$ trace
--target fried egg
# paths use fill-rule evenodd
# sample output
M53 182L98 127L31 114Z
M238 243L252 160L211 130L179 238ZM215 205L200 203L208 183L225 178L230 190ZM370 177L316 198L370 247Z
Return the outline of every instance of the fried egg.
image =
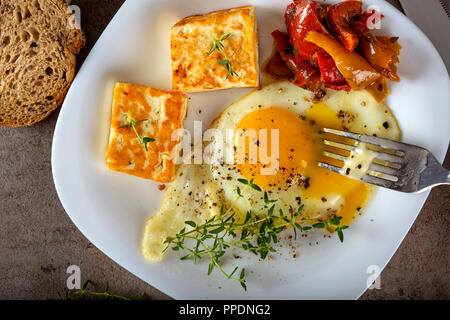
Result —
M317 162L323 160L323 153L327 150L323 143L324 127L363 133L396 140L400 139L400 130L394 115L385 103L377 103L366 90L348 92L329 90L320 100L311 92L298 87L286 81L271 84L251 93L225 109L211 125L211 129L215 129L215 136L228 137L232 139L213 139L204 146L211 158L210 164L194 165L180 165L175 180L166 192L161 208L147 223L142 248L144 256L151 261L158 261L162 259L163 242L167 236L172 236L182 228L186 219L199 223L218 214L221 206L232 208L237 215L244 215L248 210L263 212L266 205L264 198L265 191L270 200L276 200L276 213L281 209L285 212L303 205L302 218L321 222L334 215L342 217L341 223L347 225L366 207L374 190L372 186L318 167ZM344 164L355 170L368 167L372 158L359 156L355 160ZM261 191L243 183L251 180Z

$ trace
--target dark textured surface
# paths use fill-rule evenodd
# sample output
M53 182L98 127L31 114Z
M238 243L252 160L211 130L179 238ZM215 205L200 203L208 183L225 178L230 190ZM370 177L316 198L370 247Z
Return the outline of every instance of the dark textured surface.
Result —
M1 233L0 252L0 299L36 299L57 298L57 291L64 292L66 287L66 268L73 264L80 266L82 274L82 281L89 279L94 280L92 288L102 290L107 280L114 293L132 296L144 292L149 299L165 299L170 298L137 278L112 261L89 242L76 228L65 213L57 197L51 174L51 146L54 128L58 111L48 119L32 127L15 129L7 128L0 128L0 226ZM437 187L431 194L418 218L397 252L381 275L381 289L368 291L363 295L362 299L420 299L425 298L450 299L449 255L450 195L450 187ZM80 54L79 61L82 62L105 27L123 2L122 0L76 0L72 4L80 5L82 12L82 23L88 39L87 45ZM446 157L445 167L450 167L450 156ZM390 1L399 8L397 1Z

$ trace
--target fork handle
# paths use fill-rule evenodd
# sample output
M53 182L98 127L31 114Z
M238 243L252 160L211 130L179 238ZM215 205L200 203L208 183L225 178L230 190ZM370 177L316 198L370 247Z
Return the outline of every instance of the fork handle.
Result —
M448 169L447 172L447 176L446 181L442 184L450 184L450 172Z
M435 186L445 184L450 185L450 171L442 167L442 166L438 161L433 155L429 154L428 157L427 166L425 170L421 173L420 184L419 190L425 190Z

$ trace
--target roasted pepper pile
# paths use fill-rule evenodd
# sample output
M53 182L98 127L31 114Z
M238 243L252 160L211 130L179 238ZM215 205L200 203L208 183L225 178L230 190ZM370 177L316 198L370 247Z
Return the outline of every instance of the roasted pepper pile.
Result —
M296 0L286 7L285 17L287 33L276 30L272 33L275 43L276 53L266 66L266 71L275 76L284 77L290 77L294 84L314 91L318 90L323 86L336 90L346 90L344 91L367 89L378 101L382 101L389 93L386 79L399 82L396 66L401 47L398 43L398 38L376 36L369 30L368 26L379 21L383 16L374 10L362 12L362 1L346 1L333 5L324 5L312 0Z

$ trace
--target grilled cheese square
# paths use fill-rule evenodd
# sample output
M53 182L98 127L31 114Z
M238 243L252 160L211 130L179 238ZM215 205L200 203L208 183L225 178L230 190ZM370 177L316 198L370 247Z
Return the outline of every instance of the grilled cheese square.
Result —
M172 83L172 90L186 92L195 92L240 87L259 87L259 72L258 33L254 6L246 6L184 18L172 27L171 33ZM228 34L232 34L222 41L224 52L214 51L209 55L208 54L213 45L215 39L221 39ZM226 75L229 73L227 67L224 63L225 58L229 60L232 68L238 75Z
M172 151L179 142L171 139L174 130L182 128L187 109L187 96L181 93L167 91L131 84L117 83L114 90L109 146L106 153L107 169L161 182L168 182L172 181L175 169L172 159ZM147 151L142 139L150 138L155 140L147 143ZM131 119L137 122L133 127L129 125Z

